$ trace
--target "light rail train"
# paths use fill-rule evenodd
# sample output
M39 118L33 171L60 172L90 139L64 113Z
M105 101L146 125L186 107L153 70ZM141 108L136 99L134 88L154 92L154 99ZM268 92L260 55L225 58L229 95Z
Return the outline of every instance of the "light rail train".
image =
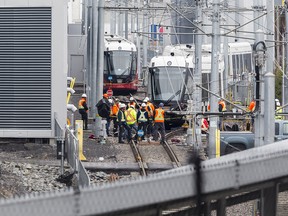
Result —
M171 110L185 110L187 103L187 99L192 100L193 88L192 88L195 65L195 52L194 45L174 45L165 47L162 56L156 56L152 58L149 66L148 85L148 94L156 105L162 102L166 105L171 107ZM252 100L253 94L251 93L253 89L252 82L253 84L252 55L252 50L251 45L247 42L240 42L236 43L228 43L228 69L227 80L229 91L233 93L234 100L238 100L243 102L243 104L248 103ZM211 79L211 56L212 48L211 44L206 44L202 46L202 86L209 90ZM225 69L224 62L223 45L221 45L221 52L218 56L219 69L220 91L218 94L225 98L223 74ZM202 90L202 104L208 104L209 94L206 90Z
M129 41L122 37L115 35L105 35L104 39L105 39L104 64L104 91L111 89L115 95L130 93L136 92L138 88L137 83L138 85L137 62L137 50L135 44Z

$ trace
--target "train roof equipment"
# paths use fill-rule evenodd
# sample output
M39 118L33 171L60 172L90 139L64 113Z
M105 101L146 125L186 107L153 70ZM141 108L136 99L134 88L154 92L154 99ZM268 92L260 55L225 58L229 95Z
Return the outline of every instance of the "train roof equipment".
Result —
M135 44L128 40L120 36L116 35L105 35L104 37L105 51L123 50L124 51L137 51Z

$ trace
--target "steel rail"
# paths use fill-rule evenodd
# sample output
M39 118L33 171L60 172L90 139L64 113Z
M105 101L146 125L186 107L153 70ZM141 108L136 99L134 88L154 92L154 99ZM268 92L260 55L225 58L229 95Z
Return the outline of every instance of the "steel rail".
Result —
M148 168L146 164L143 162L143 158L141 154L139 149L134 140L131 140L131 142L129 142L131 148L135 159L139 166L140 170L140 174L143 176L147 176L147 174L146 169Z
M165 141L162 144L162 145L166 151L168 155L173 163L173 165L176 167L174 168L178 167L181 167L181 164L177 156L171 147L168 143L169 142Z

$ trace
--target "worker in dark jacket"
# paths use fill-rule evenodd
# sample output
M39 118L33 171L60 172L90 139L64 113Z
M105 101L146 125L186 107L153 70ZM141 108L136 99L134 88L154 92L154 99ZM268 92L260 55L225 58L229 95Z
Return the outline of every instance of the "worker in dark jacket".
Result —
M144 133L142 137L141 136L141 140L145 140L145 138L147 131L147 127L149 123L149 119L148 112L146 110L146 104L144 103L142 103L141 108L137 113L137 117L138 131L142 130Z
M88 113L88 107L86 102L87 100L87 96L86 94L82 94L81 98L78 103L78 108L79 112L81 115L83 122L84 131L85 130L89 129L88 128L88 116L87 111Z
M126 105L122 103L121 103L119 107L119 112L118 110L117 118L119 130L118 139L119 143L124 143L124 130L126 129L128 133L128 142L132 140L131 128L127 125L125 113Z

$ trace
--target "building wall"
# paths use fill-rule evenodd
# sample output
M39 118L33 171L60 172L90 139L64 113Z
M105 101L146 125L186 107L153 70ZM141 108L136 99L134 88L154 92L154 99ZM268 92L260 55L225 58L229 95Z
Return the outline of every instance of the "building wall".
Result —
M31 129L29 127L20 129L16 127L14 128L10 128L0 129L0 137L21 138L55 138L55 119L56 117L61 127L65 129L66 120L67 116L66 99L67 92L66 88L67 84L67 34L67 0L20 0L0 0L0 8L3 7L7 8L10 7L22 7L26 8L31 7L35 8L36 7L42 8L43 7L47 7L51 8L51 60L51 78L50 95L47 96L51 98L50 112L51 110L51 123L44 129L39 129L35 128ZM40 60L35 59L35 64L41 64ZM40 97L38 103L40 106L42 102ZM11 67L18 67L11 62ZM29 46L26 51L29 55ZM25 86L26 78L23 82ZM9 115L9 110L7 110L7 115ZM30 80L29 80L26 82L30 84ZM41 51L41 46L39 48ZM35 99L36 103L37 99Z

